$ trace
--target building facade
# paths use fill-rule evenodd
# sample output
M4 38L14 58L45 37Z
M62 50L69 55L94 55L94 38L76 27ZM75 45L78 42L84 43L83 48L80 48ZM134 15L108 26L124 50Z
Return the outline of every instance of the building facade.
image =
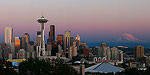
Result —
M134 55L136 60L144 56L144 47L142 46L136 46L134 49Z
M50 29L48 41L46 42L54 42L55 40L55 26L54 25L50 25Z
M9 27L5 27L5 43L7 44L11 44L13 40L13 28Z
M69 50L70 46L70 41L71 33L68 29L66 32L65 30L65 52Z

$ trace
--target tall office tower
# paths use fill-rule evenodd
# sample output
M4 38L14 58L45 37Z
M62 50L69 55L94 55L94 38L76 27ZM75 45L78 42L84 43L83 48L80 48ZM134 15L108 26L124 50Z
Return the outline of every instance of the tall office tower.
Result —
M28 33L25 33L24 36L26 45L27 43L28 45L30 41L30 37Z
M21 43L20 47L21 49L25 49L25 43L26 45L25 40L25 39L26 38L22 37L20 39L20 45Z
M37 42L37 46L40 46L41 42L41 31L37 31L37 36L36 40Z
M101 42L101 47L107 47L107 43L105 42Z
M111 48L111 60L118 60L118 49L116 47L112 47L114 48Z
M64 49L66 53L69 49L70 47L70 40L71 32L67 29L65 32L65 49Z
M50 30L49 35L48 42L54 42L55 40L55 26L54 25L50 25Z
M70 46L73 46L74 37L71 36L70 39Z
M7 44L11 44L13 39L13 28L9 27L5 27L5 43Z
M47 23L48 20L42 16L42 17L37 20L41 25L41 50L39 50L39 51L41 55L41 56L45 56L45 42L44 38L45 36L44 35L45 23Z
M56 40L57 44L60 44L63 48L63 35L62 34L58 34L57 37L57 42Z
M15 52L18 52L20 49L20 38L19 37L15 37L14 39L15 43Z
M135 58L136 60L144 56L144 47L142 46L137 46L134 48Z
M80 36L78 35L77 34L76 39L77 50L79 50L80 42Z

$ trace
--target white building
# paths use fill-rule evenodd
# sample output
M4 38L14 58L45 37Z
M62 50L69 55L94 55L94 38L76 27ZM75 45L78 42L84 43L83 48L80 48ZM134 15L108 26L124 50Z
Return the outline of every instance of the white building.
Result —
M5 43L7 44L11 44L12 43L13 35L13 28L9 27L5 27Z

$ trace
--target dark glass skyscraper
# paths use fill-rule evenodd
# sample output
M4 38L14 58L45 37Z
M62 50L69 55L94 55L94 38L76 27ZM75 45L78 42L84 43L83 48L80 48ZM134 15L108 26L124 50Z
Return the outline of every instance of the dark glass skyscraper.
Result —
M73 46L74 37L71 36L70 39L70 46Z
M28 33L25 33L24 35L25 43L28 44L29 44L30 40L30 37Z
M54 42L55 40L55 26L54 25L50 25L50 30L49 35L48 42Z

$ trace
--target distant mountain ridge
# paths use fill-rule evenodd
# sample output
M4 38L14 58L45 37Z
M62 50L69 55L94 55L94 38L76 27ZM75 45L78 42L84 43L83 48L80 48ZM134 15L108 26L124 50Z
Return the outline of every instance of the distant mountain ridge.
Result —
M144 40L141 40L131 34L125 33L124 35L123 33L121 37L116 40L119 42L142 42Z
M145 47L146 48L150 48L150 42L145 41L138 38L131 34L127 33L120 35L120 37L118 38L114 38L111 40L109 40L105 41L107 40L102 41L92 42L87 42L87 45L90 47L101 46L101 42L106 42L107 44L107 46L114 47L120 46L124 46L132 48L138 45L141 45Z

